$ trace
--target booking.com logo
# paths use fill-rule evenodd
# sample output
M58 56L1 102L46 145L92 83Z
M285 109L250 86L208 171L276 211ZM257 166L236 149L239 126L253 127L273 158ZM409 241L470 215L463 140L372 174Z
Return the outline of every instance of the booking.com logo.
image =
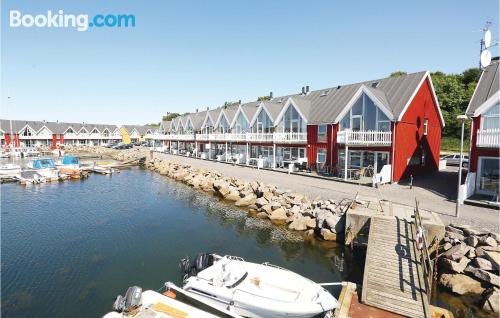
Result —
M98 14L89 18L89 15L83 14L73 15L75 14L65 14L63 10L59 10L56 14L49 10L48 9L47 14L40 14L36 15L24 14L17 10L10 10L9 21L9 27L27 27L50 28L73 28L79 31L86 31L92 27L102 28L105 27L113 27L122 28L135 27L135 15L129 14Z

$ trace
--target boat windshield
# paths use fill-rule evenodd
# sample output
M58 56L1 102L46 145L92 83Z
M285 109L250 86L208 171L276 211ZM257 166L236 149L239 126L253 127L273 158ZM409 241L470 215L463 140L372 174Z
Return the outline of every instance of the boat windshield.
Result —
M79 162L78 158L74 156L64 156L62 160L62 163L63 165L78 164Z
M46 168L54 168L55 166L54 160L49 158L45 159L39 159L34 161L33 164L33 168L37 169Z

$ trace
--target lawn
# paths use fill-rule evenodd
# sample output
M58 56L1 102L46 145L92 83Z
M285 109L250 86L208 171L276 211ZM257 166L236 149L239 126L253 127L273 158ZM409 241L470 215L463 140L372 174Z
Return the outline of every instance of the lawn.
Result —
M460 152L460 138L458 137L442 137L441 146L441 151L448 152ZM468 152L469 148L469 142L470 144L469 136L465 136L464 139L464 144L463 148L464 152Z

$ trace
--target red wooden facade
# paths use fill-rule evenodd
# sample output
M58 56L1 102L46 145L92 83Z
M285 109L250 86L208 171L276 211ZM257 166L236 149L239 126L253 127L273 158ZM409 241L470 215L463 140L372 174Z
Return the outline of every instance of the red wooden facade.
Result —
M380 147L376 146L366 147L349 147L349 151L372 151L389 152L389 163L392 164L394 151L393 181L397 181L421 174L438 170L440 152L442 125L439 108L433 96L431 84L427 78L418 89L401 119L392 125L393 139L391 146ZM337 144L337 135L339 128L339 124L328 124L327 129L327 142L318 142L318 125L308 125L307 130L308 142L307 149L308 165L315 165L318 151L322 148L327 149L327 164L332 167L338 165L338 151L346 147L342 144ZM424 133L424 120L428 121L427 134Z

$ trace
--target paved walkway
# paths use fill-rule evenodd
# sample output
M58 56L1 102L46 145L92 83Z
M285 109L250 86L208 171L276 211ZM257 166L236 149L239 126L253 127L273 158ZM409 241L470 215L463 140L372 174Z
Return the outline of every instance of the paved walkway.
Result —
M234 177L246 180L255 180L270 184L274 184L282 188L302 193L313 199L319 197L323 199L340 199L348 197L354 197L357 192L361 198L372 199L384 199L406 205L414 206L415 196L419 200L420 208L438 213L445 223L463 223L479 228L485 228L498 233L500 221L500 211L493 209L465 205L461 206L461 215L459 219L455 218L456 176L456 170L451 169L428 176L415 178L412 190L407 183L382 185L379 189L360 185L291 174L268 170L258 170L254 168L172 155L167 154L155 153L155 157L160 157L190 165L194 167L215 170L226 176Z

